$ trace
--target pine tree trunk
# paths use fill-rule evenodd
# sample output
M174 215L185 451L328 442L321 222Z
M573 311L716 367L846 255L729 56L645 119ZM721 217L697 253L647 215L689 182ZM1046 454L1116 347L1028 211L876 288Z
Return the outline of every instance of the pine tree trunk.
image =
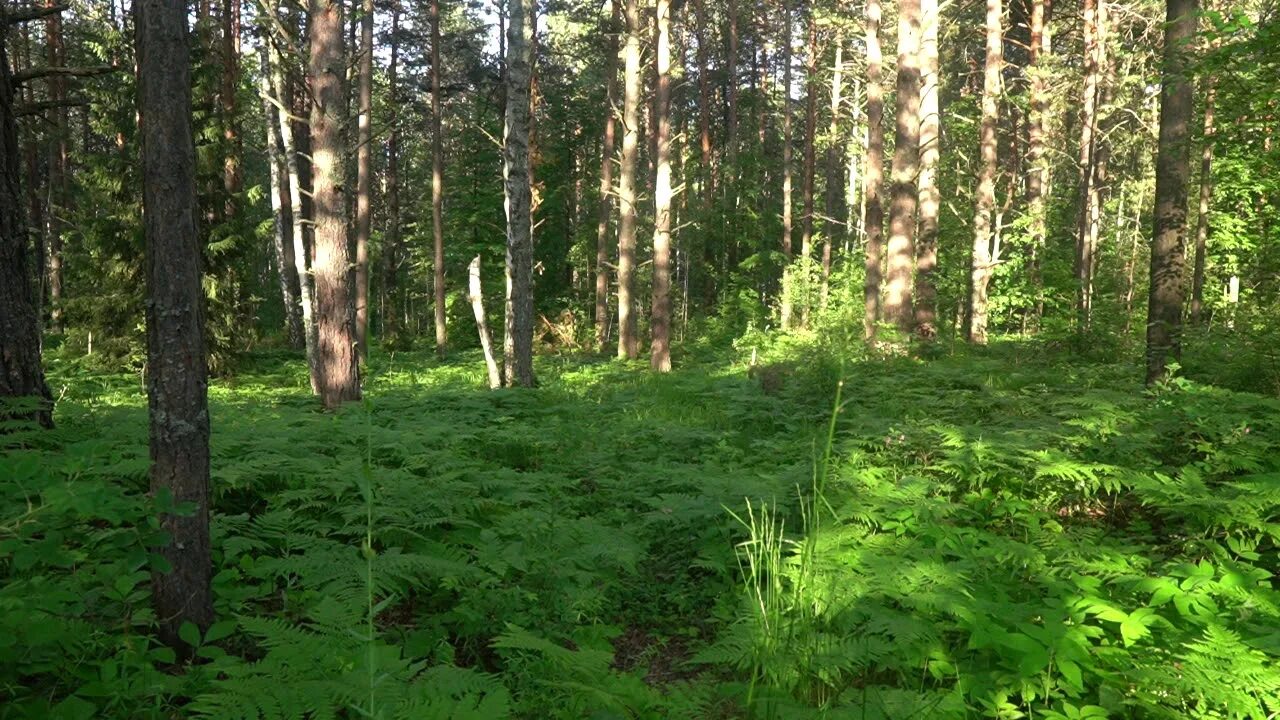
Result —
M812 247L815 207L814 201L816 166L817 99L819 90L818 65L817 20L811 7L808 22L808 32L805 63L806 69L805 141L803 150L801 240L801 261L806 264L812 259L813 251ZM806 291L805 304L800 309L801 323L807 313L809 299Z
M64 333L63 316L64 273L63 268L63 227L67 209L68 193L67 183L68 145L68 112L64 106L52 111L53 124L48 167L48 190L49 194L45 244L45 257L50 306L50 331L56 334ZM45 18L47 61L50 67L66 66L61 13L53 13ZM47 80L50 100L55 103L66 101L66 77L54 75ZM55 0L45 0L46 7L54 7Z
M671 37L670 28L671 0L656 0L656 23L658 35L655 56L657 82L655 106L656 142L655 225L653 240L654 263L651 320L651 368L658 372L669 372L671 368L670 345L671 315L670 282L671 212L672 188L670 154L671 133L669 112L671 99L670 74Z
M368 350L369 300L369 263L368 258L372 221L372 124L373 44L374 8L373 0L362 0L360 23L360 43L358 63L357 190L355 209L355 339L361 353L367 357Z
M627 34L624 52L624 83L623 140L618 193L619 206L618 319L618 358L623 359L637 359L639 350L638 345L635 291L636 201L635 178L637 167L640 90L640 42L641 22L638 0L624 0Z
M792 39L792 27L793 17L790 0L782 0L783 46L782 50L783 76L783 145L782 149L783 171L782 198L782 234L781 247L784 258L784 280L789 277L793 258L793 150L792 105L790 95L793 56ZM793 318L794 290L784 285L780 310L780 323L783 328L791 328Z
M897 88L896 93L896 127L890 214L890 228L886 274L887 285L883 316L905 334L911 333L913 320L912 295L912 278L915 264L914 247L917 201L916 179L919 167L919 56L920 0L901 0L899 8Z
M263 70L261 82L263 95L263 112L266 122L267 150L273 223L273 250L276 263L284 315L286 338L290 347L297 349L305 347L305 333L302 319L299 284L292 238L291 189L282 148L279 112L272 100L278 100L282 95L274 84L267 48L267 42L259 47Z
M1093 260L1089 238L1089 226L1094 212L1097 151L1097 108L1100 86L1099 40L1097 0L1083 0L1083 25L1085 56L1085 70L1079 158L1080 170L1080 196L1076 235L1075 276L1077 287L1076 309L1078 328L1082 331L1088 328L1091 313L1091 301L1090 282Z
M865 37L867 64L867 143L864 176L864 206L863 229L865 234L864 331L866 339L874 338L880 317L881 271L883 248L883 207L882 203L884 146L883 125L884 101L882 81L882 54L879 34L882 17L881 0L867 0L865 11Z
M614 2L608 34L610 38L609 48L605 62L606 90L606 105L602 143L600 181L599 187L600 201L597 220L596 241L594 315L595 341L597 352L604 352L607 339L609 275L608 266L608 241L611 215L614 207L613 168L615 149L616 122L614 117L617 89L618 28L620 16L618 4Z
M914 308L915 331L918 337L927 341L937 337L937 293L934 277L937 264L939 222L941 195L937 182L938 165L940 156L939 55L938 40L940 21L939 0L921 0L921 72L922 78L920 116L920 170L917 183L919 198L919 217L916 266L916 286Z
M832 253L833 243L840 239L844 229L838 219L840 215L839 205L841 197L842 164L840 160L840 143L838 138L842 99L843 67L843 33L837 28L834 41L835 49L829 111L830 115L829 122L826 154L825 203L825 230L823 241L821 279L821 290L820 294L822 307L826 307L829 294L829 282L832 266Z
M361 397L357 348L355 338L350 267L352 263L348 245L345 193L346 189L342 113L344 101L342 82L345 73L344 30L341 0L311 0L309 81L313 102L310 115L312 158L312 195L315 257L312 267L315 286L315 323L317 330L317 383L322 404L330 410Z
M387 222L382 248L381 319L381 331L384 340L394 340L398 334L398 312L396 307L400 246L399 158L400 152L400 119L393 116L388 132L386 169L384 181ZM392 107L399 108L399 34L400 4L398 0L391 2L391 45L388 69L388 94Z
M507 385L532 388L534 382L532 349L533 331L533 295L532 280L533 258L531 215L532 196L529 157L530 92L532 61L533 8L530 0L509 0L507 38L507 97L504 140L504 171L507 223L507 265L510 288L510 306L507 341L511 349L510 363L505 369Z
M432 126L432 197L434 317L436 348L438 355L444 357L447 347L446 302L444 260L444 237L443 214L444 210L443 165L443 141L440 69L440 48L441 40L439 10L439 0L431 0L430 9L431 40Z
M29 234L19 194L20 154L14 109L15 92L4 42L0 42L0 434L4 433L12 421L35 422L46 427L52 427L52 399L44 377L40 354L41 347L37 299L32 284L32 269L28 263ZM6 27L5 10L0 8L0 27Z
M241 15L240 0L222 0L223 4L221 19L222 27L222 72L220 94L224 148L223 187L225 195L225 218L236 219L236 199L242 188L241 156L243 151L238 122L236 98L239 80L240 24Z
M1189 170L1189 129L1193 107L1192 88L1187 73L1187 50L1196 30L1197 0L1166 0L1166 21L1164 39L1158 148L1156 166L1154 233L1151 253L1146 355L1147 363L1146 381L1149 385L1166 377L1169 362L1180 359L1183 303L1183 274Z
M1213 189L1213 174L1215 119L1216 81L1211 75L1205 79L1205 103L1203 125L1203 146L1201 150L1198 208L1194 255L1192 293L1190 308L1190 321L1194 326L1202 323L1207 244Z
M314 285L311 273L306 238L306 224L309 216L305 213L303 178L299 166L299 149L296 142L295 123L286 110L292 107L291 93L286 91L287 83L281 55L274 41L268 45L268 62L273 85L277 93L279 126L289 194L294 269L298 283L304 343L312 391L318 393L317 372L317 337L315 319ZM273 1L267 11L275 15L278 5Z
M967 338L972 344L985 345L988 338L988 289L997 259L992 254L993 217L995 210L995 183L998 166L997 126L999 121L999 100L1003 54L1002 31L1002 9L1000 0L986 0L986 52L980 133L980 165L974 222L974 235L971 259L970 290Z
M1051 160L1045 149L1049 88L1046 60L1051 54L1051 36L1048 23L1052 0L1031 0L1029 58L1029 69L1031 88L1028 119L1027 150L1029 169L1026 178L1026 198L1031 250L1030 274L1035 296L1034 317L1038 328L1044 312L1044 292L1041 262L1047 239L1047 201L1051 172Z
M194 649L179 639L181 625L190 621L203 632L213 621L209 519L209 434L200 239L196 225L195 154L193 139L186 0L136 0L138 39L138 84L142 142L144 229L147 253L148 298L147 305L148 389L150 417L151 493L158 498L167 493L173 504L191 504L193 511L161 514L161 528L168 533L168 544L158 548L170 570L152 572L152 593L160 639L185 659Z

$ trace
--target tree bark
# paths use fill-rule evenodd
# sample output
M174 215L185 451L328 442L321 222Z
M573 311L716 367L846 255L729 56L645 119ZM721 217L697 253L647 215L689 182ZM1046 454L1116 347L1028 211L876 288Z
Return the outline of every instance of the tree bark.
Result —
M669 372L671 368L670 347L671 314L670 283L671 213L672 189L670 154L671 132L669 112L671 96L670 77L671 34L670 29L671 0L656 0L656 13L657 39L655 57L657 80L655 108L656 141L655 222L653 241L654 263L651 320L651 368L658 372Z
M273 75L266 41L261 47L260 56L264 70L262 74L263 112L266 120L267 150L273 224L273 249L276 262L284 316L286 337L290 347L297 349L305 347L305 332L302 318L299 281L291 230L295 221L291 212L291 186L282 149L279 112L272 100L279 101L281 94L273 81Z
M1083 0L1083 26L1085 57L1084 89L1079 156L1080 172L1080 196L1076 231L1075 270L1077 289L1076 307L1078 329L1087 329L1091 314L1091 283L1093 258L1089 229L1094 212L1094 204L1098 196L1095 189L1096 179L1098 116L1097 108L1100 91L1100 78L1101 70L1099 48L1098 0Z
M1051 163L1045 147L1049 90L1046 60L1051 55L1052 43L1048 22L1053 0L1031 0L1029 56L1030 91L1030 106L1028 116L1027 153L1029 168L1026 178L1026 197L1031 249L1030 273L1035 295L1034 316L1038 326L1044 310L1044 289L1040 263L1047 239L1047 202L1051 173Z
M995 183L998 166L998 148L996 134L999 117L999 101L1003 56L1001 0L986 0L986 52L980 133L980 165L974 222L974 234L971 259L970 286L967 338L972 344L985 345L988 339L988 289L997 259L992 253L992 224L995 207Z
M397 112L393 117L388 131L387 148L387 162L384 181L387 223L382 252L381 323L382 337L386 340L394 339L398 334L398 313L396 309L396 288L398 279L400 244L399 160L400 150L400 124ZM399 108L399 63L400 43L399 34L400 4L398 0L391 2L391 45L388 69L388 96L393 108Z
M68 201L67 170L69 153L68 142L68 113L66 107L59 107L53 114L52 141L49 146L48 183L49 194L45 246L45 257L50 307L50 331L58 335L64 331L63 316L64 273L63 268L63 228ZM48 66L56 68L66 66L65 47L63 40L61 13L53 12L45 18L46 49ZM65 75L56 74L48 77L48 90L51 102L60 103L66 101L67 83ZM55 7L55 0L46 0L46 7Z
M344 34L341 0L311 0L309 82L313 101L310 114L312 157L312 195L315 257L312 267L315 285L315 308L317 335L317 383L321 400L326 408L333 409L346 402L360 400L361 394L351 292L351 256L348 245L345 196L346 186L341 112L344 102L342 83L345 72Z
M160 527L168 533L168 543L158 550L170 568L152 571L153 601L161 640L185 659L194 649L180 639L180 627L190 621L203 632L213 621L209 524L209 433L200 238L198 234L186 0L136 0L139 103L142 141L144 226L148 277L147 326L151 493L164 502L193 505L190 513L163 512Z
M478 254L471 262L468 268L469 282L469 291L468 298L472 306L486 365L490 389L496 389L502 386L502 374L496 360L483 302L480 267L481 259Z
M882 17L881 0L867 0L865 11L865 37L867 64L867 141L864 177L864 206L863 229L865 234L864 333L867 339L874 338L880 316L881 270L883 247L883 210L882 201L884 144L883 129L884 102L882 80L882 54L879 34Z
M532 194L529 157L530 92L532 61L533 8L530 0L508 0L506 99L504 142L504 172L507 222L507 268L510 286L511 307L508 325L508 341L512 351L509 365L505 369L506 383L511 386L532 387L534 383L532 348L533 332L533 296L532 279L533 257L531 215Z
M814 201L816 166L817 98L819 90L817 21L814 9L810 6L805 64L806 68L805 144L803 150L801 240L801 259L803 264L812 259L812 247L815 209ZM807 314L809 299L806 291L805 304L800 308L801 322Z
M372 222L372 108L374 0L362 0L360 27L358 68L357 189L355 208L355 340L361 354L367 357L368 350L369 286L369 265L368 256Z
M222 0L223 4L221 19L222 29L222 71L220 93L220 103L222 116L224 151L223 185L225 196L224 214L227 219L236 219L236 199L242 188L241 156L243 152L238 120L236 98L239 80L240 25L241 19L240 0Z
M938 0L921 0L921 72L922 78L920 116L920 169L917 184L919 199L919 216L916 267L916 286L914 308L915 335L926 341L935 339L937 334L937 292L934 278L937 262L939 219L941 196L937 181L938 165L940 156L939 55L938 41L940 21L940 10Z
M792 83L792 64L793 60L792 31L793 15L790 0L782 0L783 45L782 50L783 78L783 145L782 150L783 172L782 195L782 230L781 249L785 259L784 279L788 276L793 257L793 148L794 142L790 90ZM780 323L783 328L791 328L794 299L794 290L784 287L780 310Z
M5 43L0 42L0 434L4 433L12 421L35 422L46 427L52 427L52 399L45 380L40 355L40 325L37 298L32 286L32 269L28 263L28 246L30 239L20 196L20 154L14 109L15 95ZM0 9L0 28L5 24L5 10Z
M1166 21L1164 38L1159 131L1156 168L1155 211L1151 254L1146 356L1147 364L1146 381L1149 386L1167 376L1169 362L1180 359L1183 303L1183 274L1189 168L1189 128L1193 106L1192 89L1187 73L1189 45L1195 34L1197 15L1197 0L1166 0Z
M441 39L439 9L439 0L431 0L430 9L431 43L432 121L432 187L434 316L436 349L439 356L443 357L447 348L446 300L444 261L444 236L443 137L442 122L440 50Z
M1216 83L1215 77L1209 76L1205 80L1205 103L1203 123L1203 146L1201 150L1198 208L1193 269L1192 295L1190 307L1190 320L1193 325L1202 324L1203 308L1203 295L1209 222L1214 184L1212 174L1214 155Z
M612 15L608 32L610 39L605 63L606 89L606 108L602 142L600 181L600 202L597 220L596 243L594 317L596 347L598 352L604 352L607 338L609 277L608 264L609 255L607 242L614 203L613 188L613 167L616 135L615 110L617 87L618 26L620 15L618 3L612 4Z
M820 298L822 307L826 307L829 294L829 280L832 267L832 246L842 235L845 229L839 219L840 215L841 184L843 165L840 160L841 145L838 138L842 102L843 66L843 32L837 28L834 41L835 49L829 109L830 113L825 164L825 231L823 239Z
M916 179L919 167L919 56L920 0L901 0L899 8L895 151L893 161L892 195L890 211L890 232L886 273L887 285L883 316L905 334L911 333L913 319L912 296L912 277L915 264L914 247L917 201Z
M618 320L619 337L617 354L620 359L637 359L639 350L638 346L635 289L636 208L635 178L637 167L640 88L640 44L641 22L638 0L624 0L624 11L627 27L627 34L624 52L624 83L623 140L618 193L619 205Z

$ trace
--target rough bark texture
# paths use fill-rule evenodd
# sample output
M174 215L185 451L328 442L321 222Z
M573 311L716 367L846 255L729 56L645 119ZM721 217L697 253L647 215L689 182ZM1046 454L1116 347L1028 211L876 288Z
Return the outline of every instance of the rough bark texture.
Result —
M883 127L884 100L882 82L882 54L879 34L882 15L880 0L867 0L865 11L865 36L867 67L867 141L864 174L864 204L863 229L865 236L864 258L865 266L864 297L864 334L869 339L874 337L880 314L881 268L883 249L883 210L882 201L884 144Z
M355 338L361 353L368 355L369 280L368 248L371 234L372 210L371 202L373 173L372 164L372 140L371 121L372 109L374 0L363 0L360 22L360 44L358 64L357 191L355 206Z
M1203 308L1203 295L1209 223L1214 183L1212 173L1214 154L1216 84L1214 78L1206 78L1205 101L1203 128L1203 146L1201 150L1198 209L1194 256L1190 318L1191 323L1197 325L1202 322Z
M1095 187L1096 179L1098 116L1097 110L1101 70L1099 48L1098 0L1083 0L1083 27L1085 54L1085 69L1079 157L1080 175L1080 189L1074 266L1077 288L1076 308L1078 328L1083 329L1088 327L1091 312L1092 296L1090 279L1093 273L1093 256L1089 230L1097 195Z
M980 132L980 164L974 221L974 233L971 259L967 335L967 339L974 344L986 344L988 337L988 290L996 259L992 253L992 223L995 210L995 183L998 166L998 150L996 132L999 119L999 101L1003 53L1002 32L1002 9L1000 0L986 0L986 52Z
M387 136L387 162L384 180L387 223L383 241L382 260L381 306L380 310L382 337L386 340L394 339L398 333L398 314L396 308L400 247L399 159L400 151L400 127L398 118L393 118ZM400 46L399 35L400 3L396 0L391 3L391 45L388 69L388 95L393 107L399 107L399 56Z
M670 68L671 44L670 20L671 8L670 0L657 0L656 9L657 40L655 58L657 73L656 102L656 147L655 220L653 240L654 266L651 317L651 368L659 372L669 372L671 368L670 346L671 324L670 277L672 176L670 157L671 131L670 116L671 85Z
M262 73L263 111L266 122L267 150L273 223L273 250L278 272L286 336L289 346L298 349L305 347L305 339L300 300L299 276L296 271L295 254L292 239L291 189L280 131L279 111L271 100L280 98L280 93L273 82L273 73L268 71ZM265 42L259 50L263 68L271 68Z
M15 96L10 67L4 44L0 41L0 433L4 432L9 421L34 421L47 427L52 425L52 400L45 381L40 356L40 332L36 296L31 283L31 267L28 262L29 235L23 210L19 176L20 155L14 111ZM5 27L5 10L0 8L0 28Z
M68 147L68 112L64 106L52 112L52 140L49 145L48 180L49 197L47 223L45 227L44 252L47 265L46 274L49 294L50 330L54 333L63 333L63 296L64 284L63 261L63 229L68 193L67 183ZM47 62L50 67L66 66L61 14L55 12L45 18ZM65 102L67 93L67 81L64 76L54 75L47 79L50 101L57 103ZM45 0L46 8L56 5L55 0Z
M912 278L915 264L914 246L917 200L916 180L919 164L919 47L920 0L902 0L899 7L897 84L896 91L896 126L890 213L890 228L886 274L887 287L883 311L885 319L894 324L904 333L911 332L913 320L912 295Z
M1197 0L1166 0L1166 22L1164 39L1159 131L1156 173L1154 228L1150 262L1150 281L1147 332L1147 383L1151 384L1166 376L1168 363L1180 359L1183 301L1184 248L1187 214L1189 163L1189 129L1193 107L1191 83L1187 75L1189 44L1195 33L1197 13Z
M842 193L841 182L843 166L840 159L841 145L838 136L842 102L843 78L843 33L838 29L834 37L835 53L833 67L829 111L829 121L825 165L825 194L824 209L825 215L821 270L821 304L826 307L829 293L829 279L832 267L832 253L833 243L840 239L844 231L839 205Z
M937 262L939 218L941 195L937 182L937 171L940 155L939 58L938 42L940 19L939 0L921 0L921 75L922 79L920 113L920 170L917 183L919 198L919 214L916 267L916 286L914 308L916 335L925 340L935 339L937 332L937 293L934 278Z
M312 196L314 231L315 324L317 332L317 384L323 405L331 409L361 396L353 313L354 307L351 284L351 257L348 245L345 196L346 188L342 123L344 97L342 82L346 70L341 0L311 0L309 82L313 102L310 115L312 158Z
M600 181L599 187L600 201L597 220L596 241L594 317L596 347L599 352L604 352L607 339L609 275L608 264L609 254L608 243L610 220L614 205L613 182L613 168L616 136L615 109L617 86L618 27L620 15L617 3L613 3L612 16L608 34L610 39L605 63L606 89L606 106L602 143Z
M624 57L623 139L618 194L619 207L618 318L618 358L637 359L638 347L635 288L636 208L635 178L637 170L640 87L640 43L641 21L638 0L625 0L624 7L627 29Z
M809 14L807 43L805 60L806 70L805 142L803 150L801 240L801 260L807 263L812 257L812 247L815 207L814 202L816 163L817 100L819 89L818 64L817 20L812 9ZM801 316L807 312L807 308L801 308Z
M502 386L502 374L495 357L493 345L484 307L481 280L481 259L478 254L470 263L468 268L469 286L468 298L472 306L486 365L489 385L492 390Z
M192 649L179 639L179 628L189 621L204 631L213 621L209 524L209 418L207 402L207 371L203 329L200 238L198 234L186 0L136 0L139 98L142 142L144 226L148 276L147 326L151 493L159 499L168 494L174 504L192 504L191 513L161 514L161 526L169 535L169 543L158 550L171 568L152 572L153 601L161 640L185 657Z
M1051 37L1048 24L1052 0L1031 0L1029 45L1030 105L1028 116L1026 196L1031 252L1030 270L1035 294L1034 317L1038 323L1043 314L1044 298L1043 282L1040 264L1047 237L1047 198L1049 194L1050 158L1045 151L1047 116L1049 93L1046 59L1051 53Z
M431 0L430 9L431 40L432 126L432 193L434 324L437 353L442 356L446 353L447 342L443 215L444 211L442 119L441 115L440 48L441 41L439 7L439 0Z
M508 9L505 131L504 136L504 171L507 225L507 270L510 286L509 296L511 305L507 330L511 352L505 372L506 383L512 386L531 387L534 383L532 348L533 330L533 294L532 279L533 257L531 215L532 196L529 159L530 92L532 57L533 10L531 0L508 0Z

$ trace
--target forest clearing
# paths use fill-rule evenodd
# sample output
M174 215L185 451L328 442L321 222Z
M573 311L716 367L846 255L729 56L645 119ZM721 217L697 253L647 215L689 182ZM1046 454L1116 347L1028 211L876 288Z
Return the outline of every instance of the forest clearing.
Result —
M1259 720L1280 717L1280 156L1280 6L1269 0L3 0L0 16L0 719L676 719L1187 718Z

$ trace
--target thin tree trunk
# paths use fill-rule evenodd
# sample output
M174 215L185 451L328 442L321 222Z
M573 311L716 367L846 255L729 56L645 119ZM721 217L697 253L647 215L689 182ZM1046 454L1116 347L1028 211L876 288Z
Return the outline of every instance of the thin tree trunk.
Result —
M480 265L481 257L477 255L468 266L469 286L468 298L472 306L474 315L487 369L489 386L492 390L502 386L502 374L496 360L483 302Z
M286 337L290 347L297 349L305 347L305 332L302 318L299 283L292 237L292 228L295 220L291 212L291 192L290 181L282 148L284 144L280 136L281 123L278 110L272 100L279 101L281 94L273 82L274 74L267 48L269 41L260 46L260 58L264 70L262 74L263 112L266 120L267 152L273 220L273 249L277 267L285 324Z
M913 324L912 291L912 277L915 264L914 251L917 199L916 179L919 167L919 56L920 0L902 0L899 5L895 152L893 160L892 197L890 211L890 231L886 274L887 284L884 312L885 319L895 324L902 333L909 334Z
M317 384L323 405L329 409L361 398L358 357L355 336L346 213L344 152L341 114L344 101L343 84L345 58L341 0L311 0L309 81L313 102L310 115L312 150L312 195L315 257L312 267L315 285L315 310L317 334Z
M1029 70L1031 86L1030 107L1028 118L1027 151L1029 170L1026 179L1026 196L1031 252L1030 272L1035 295L1034 315L1038 327L1044 311L1044 290L1040 259L1046 245L1047 235L1047 206L1046 199L1049 195L1051 161L1045 147L1047 116L1049 101L1049 79L1045 61L1051 54L1051 36L1048 22L1052 0L1031 0L1029 58Z
M843 65L843 32L837 29L834 40L835 48L829 111L830 113L826 153L825 206L825 229L823 241L820 297L823 309L827 305L829 293L829 282L832 266L832 243L840 238L844 230L840 221L839 203L841 196L841 180L840 143L838 137L842 101Z
M986 344L988 337L988 287L998 258L992 255L992 222L995 209L995 183L998 166L998 148L996 134L999 117L999 98L1003 57L1001 0L986 0L986 51L980 135L980 165L974 222L974 235L971 262L970 291L967 336L969 342L980 345Z
M638 0L624 0L627 34L624 52L624 82L623 141L618 194L620 214L618 240L619 251L618 274L618 356L621 360L638 358L638 346L635 289L636 206L635 176L637 169L638 134L640 91L640 14Z
M373 0L362 0L358 65L357 190L355 208L355 336L361 354L367 357L368 349L369 299L369 246L372 222L372 119L373 45L374 5Z
M609 29L610 45L605 61L606 91L606 109L602 143L600 181L600 202L597 221L596 240L594 318L596 347L598 352L604 352L607 338L609 276L608 265L608 243L610 220L614 205L613 170L615 147L615 109L617 86L618 27L620 16L618 3L613 3Z
M184 513L163 512L160 519L168 541L158 549L170 570L152 572L152 595L160 639L185 659L195 650L180 639L180 627L189 621L203 632L213 623L212 568L209 527L210 487L209 447L210 425L208 407L200 239L196 223L197 213L186 0L136 0L139 100L142 142L144 229L147 253L147 377L150 425L150 482L152 494L192 508Z
M63 229L67 208L68 115L66 107L60 107L52 112L53 123L48 170L48 218L46 228L45 252L50 306L50 330L57 335L63 333L63 297L64 283L63 260ZM61 67L66 65L61 13L53 13L45 18L47 60L49 67ZM66 78L55 74L47 80L51 102L60 103L66 100ZM55 0L45 0L46 7L55 6Z
M398 280L400 245L399 159L400 149L400 125L398 113L394 113L388 131L386 168L384 181L387 223L382 252L382 315L381 327L383 340L394 340L399 333L398 312L396 308L396 288ZM399 60L400 40L399 36L400 4L398 0L391 2L391 45L388 69L388 96L393 108L400 108L399 89Z
M671 368L670 348L671 312L670 289L671 208L672 192L670 152L671 134L669 111L670 107L670 67L671 43L670 22L671 0L656 0L656 23L658 35L655 57L657 80L655 108L656 139L655 226L653 238L654 265L651 320L651 368L658 372L669 372Z
M790 95L793 56L792 39L792 27L793 17L790 0L782 0L783 45L782 52L783 74L783 145L782 150L783 172L782 197L782 232L781 247L784 257L784 279L789 276L793 255L793 152L792 105ZM794 300L794 289L785 287L784 282L780 311L780 323L783 328L791 328Z
M1079 330L1087 329L1091 313L1090 281L1093 259L1090 250L1088 227L1092 217L1093 203L1097 196L1094 190L1096 171L1097 102L1099 97L1100 77L1097 0L1083 0L1083 27L1085 54L1085 70L1079 158L1080 170L1080 200L1076 238L1075 272L1077 288L1076 310Z
M1196 29L1197 0L1166 0L1166 21L1164 39L1159 131L1156 173L1154 234L1151 253L1146 355L1147 363L1146 382L1150 385L1166 377L1169 362L1180 360L1183 301L1183 274L1189 170L1189 129L1193 107L1192 88L1187 73L1187 53Z
M1201 150L1199 197L1193 269L1192 296L1190 307L1190 320L1194 326L1202 323L1206 257L1209 223L1214 183L1212 173L1214 153L1216 80L1212 75L1205 78L1205 103L1203 125L1203 146Z
M922 78L920 116L920 170L917 183L919 198L919 218L916 266L916 287L914 309L915 330L918 337L926 341L935 339L937 334L937 293L934 278L937 262L939 219L941 196L937 181L938 166L940 155L939 56L938 40L940 21L939 0L921 0L921 70Z
M224 146L223 187L225 195L225 217L233 220L236 216L236 199L242 188L241 156L243 151L237 116L236 98L239 80L240 25L241 15L240 0L222 0L223 5L221 18L222 28L222 71L220 93Z
M801 249L801 259L804 264L812 259L813 250L812 246L815 208L814 200L816 165L817 101L819 84L818 79L818 60L817 23L814 10L810 6L806 55L806 71L805 142L803 150L802 186ZM809 299L806 292L805 304L800 310L802 323L807 312Z
M32 269L28 263L28 246L30 239L22 206L23 199L18 195L21 157L14 111L15 95L5 43L0 42L0 434L5 433L5 424L14 420L35 422L46 427L52 427L52 398L45 380L40 355L40 324L36 295L32 286ZM6 25L4 10L0 10L0 27Z
M533 295L532 280L533 258L531 215L532 193L529 160L530 103L532 58L533 9L530 0L511 0L507 3L509 21L507 32L507 98L504 139L504 172L507 222L507 265L510 288L510 307L508 333L512 364L505 368L507 385L532 388L534 382L532 349L533 333Z
M884 102L882 80L882 54L879 34L882 17L881 0L867 0L865 11L865 37L867 64L867 144L865 165L863 201L864 205L863 228L865 234L864 333L867 339L874 339L880 315L881 269L883 250L883 208L882 203L884 146L883 125Z
M432 188L434 317L437 355L444 356L447 346L446 303L444 260L444 233L443 142L440 67L440 47L441 41L439 7L439 0L431 0L430 9L431 42L432 124Z

